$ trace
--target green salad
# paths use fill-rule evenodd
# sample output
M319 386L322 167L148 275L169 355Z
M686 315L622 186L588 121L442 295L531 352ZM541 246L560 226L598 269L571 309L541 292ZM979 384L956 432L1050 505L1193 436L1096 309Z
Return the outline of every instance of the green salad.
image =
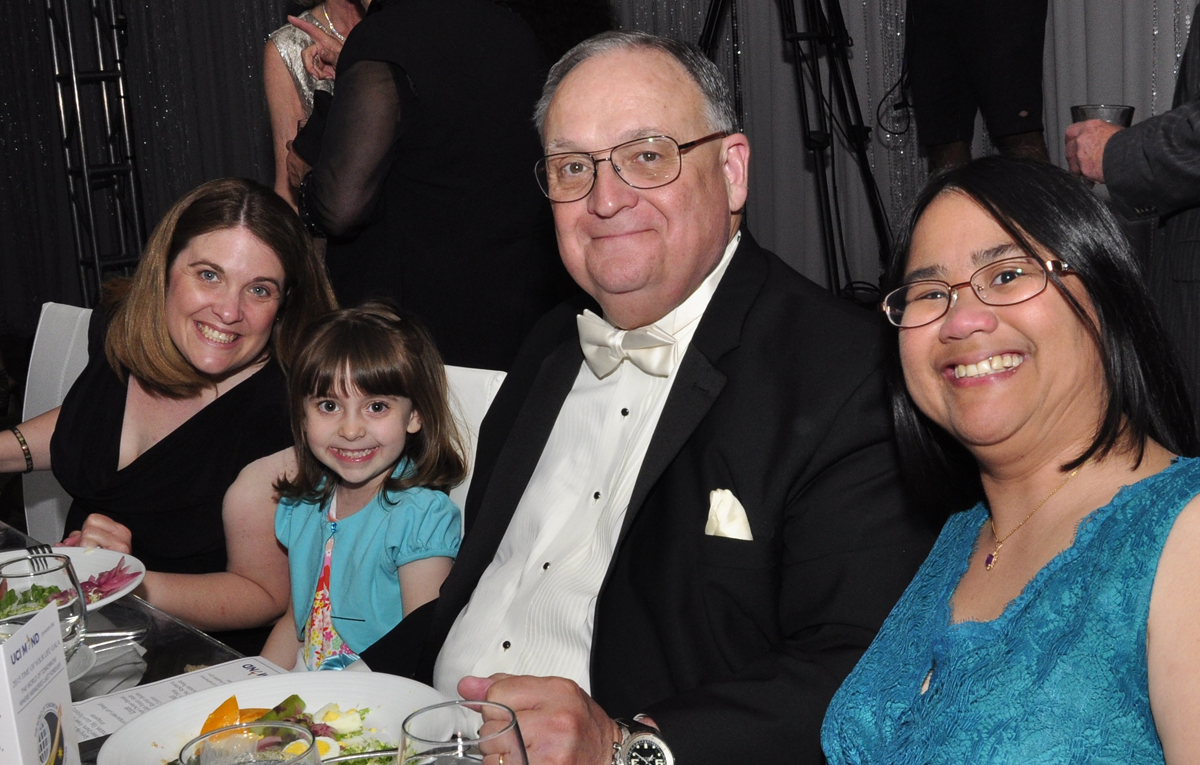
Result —
M20 592L8 588L6 582L0 582L0 620L4 620L26 613L39 611L45 607L53 600L62 600L66 597L58 586L43 586L35 584L28 589Z
M310 729L316 739L316 744L320 758L325 759L341 755L358 754L392 748L397 744L383 741L376 737L374 729L365 727L364 720L371 710L367 708L353 708L344 710L336 703L327 704L311 713L306 712L306 703L299 695L293 694L257 719L266 722L276 721L297 723ZM393 754L353 761L357 765L394 765L395 759Z

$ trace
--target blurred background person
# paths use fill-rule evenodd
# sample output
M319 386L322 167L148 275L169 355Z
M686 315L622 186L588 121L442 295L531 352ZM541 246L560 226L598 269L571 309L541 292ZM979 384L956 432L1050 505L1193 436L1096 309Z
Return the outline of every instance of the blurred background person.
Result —
M557 255L549 208L536 183L532 167L542 154L531 116L548 66L547 55L610 24L606 8L596 3L504 3L487 0L374 0L365 19L349 38L337 62L337 92L327 121L311 120L297 138L288 161L291 182L299 187L300 214L313 233L328 238L327 264L340 301L350 305L369 297L386 297L426 321L447 364L506 370L533 322L575 289Z
M976 113L981 112L990 138L1001 154L1049 161L1042 125L1043 48L1047 14L1047 0L909 0L906 30L907 68L920 144L926 150L931 171L969 163Z
M1118 211L1129 220L1154 220L1148 253L1144 253L1143 272L1182 365L1196 417L1200 422L1200 46L1198 25L1193 23L1181 62L1171 110L1125 129L1097 119L1072 124L1065 133L1066 151L1070 169L1094 183L1104 183Z
M287 164L288 143L295 137L298 127L313 111L315 91L333 93L333 78L321 79L306 71L302 53L314 44L313 34L321 35L323 42L340 44L361 19L366 5L355 0L326 0L305 10L298 18L308 26L304 28L289 23L272 32L264 48L264 85L271 124L273 153L275 161L275 190L295 208L296 203L293 192L287 181Z

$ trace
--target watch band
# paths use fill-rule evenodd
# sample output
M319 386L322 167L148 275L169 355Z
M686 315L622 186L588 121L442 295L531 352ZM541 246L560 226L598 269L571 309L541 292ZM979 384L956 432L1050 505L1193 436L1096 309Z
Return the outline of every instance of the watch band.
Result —
M661 734L658 729L641 722L635 718L633 719L619 718L614 720L623 730L623 740L636 733L649 733L657 736Z
M615 720L622 732L622 741L613 744L612 765L628 765L628 754L631 748L640 741L652 742L653 747L661 752L664 765L673 765L673 757L669 748L663 740L660 731L635 719L633 720L619 718Z

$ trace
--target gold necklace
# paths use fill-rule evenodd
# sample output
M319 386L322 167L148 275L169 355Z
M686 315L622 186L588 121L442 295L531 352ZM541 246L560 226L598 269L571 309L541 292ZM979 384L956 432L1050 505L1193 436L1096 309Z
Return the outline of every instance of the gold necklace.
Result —
M1052 491L1014 528L1002 537L997 534L993 518L988 518L996 544L994 549L985 559L986 570L991 571L997 562L1000 551L1005 541L1020 529L1035 514L1060 490L1079 472L1080 468L1076 468Z
M328 12L327 4L323 3L322 6L322 11L332 34L341 42L345 43L345 37L337 30L332 21Z

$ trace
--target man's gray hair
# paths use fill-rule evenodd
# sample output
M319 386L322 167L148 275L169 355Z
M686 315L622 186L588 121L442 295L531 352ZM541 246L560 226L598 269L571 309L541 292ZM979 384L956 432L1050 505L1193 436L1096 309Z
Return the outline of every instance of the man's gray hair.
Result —
M717 66L696 47L690 44L642 32L611 31L599 34L580 43L570 50L551 68L541 96L535 108L534 120L539 133L544 140L544 126L550 103L560 84L575 67L594 56L620 50L657 50L669 56L684 69L700 90L705 103L705 117L712 131L736 132L736 124L733 107L725 79ZM681 136L681 140L692 140Z

